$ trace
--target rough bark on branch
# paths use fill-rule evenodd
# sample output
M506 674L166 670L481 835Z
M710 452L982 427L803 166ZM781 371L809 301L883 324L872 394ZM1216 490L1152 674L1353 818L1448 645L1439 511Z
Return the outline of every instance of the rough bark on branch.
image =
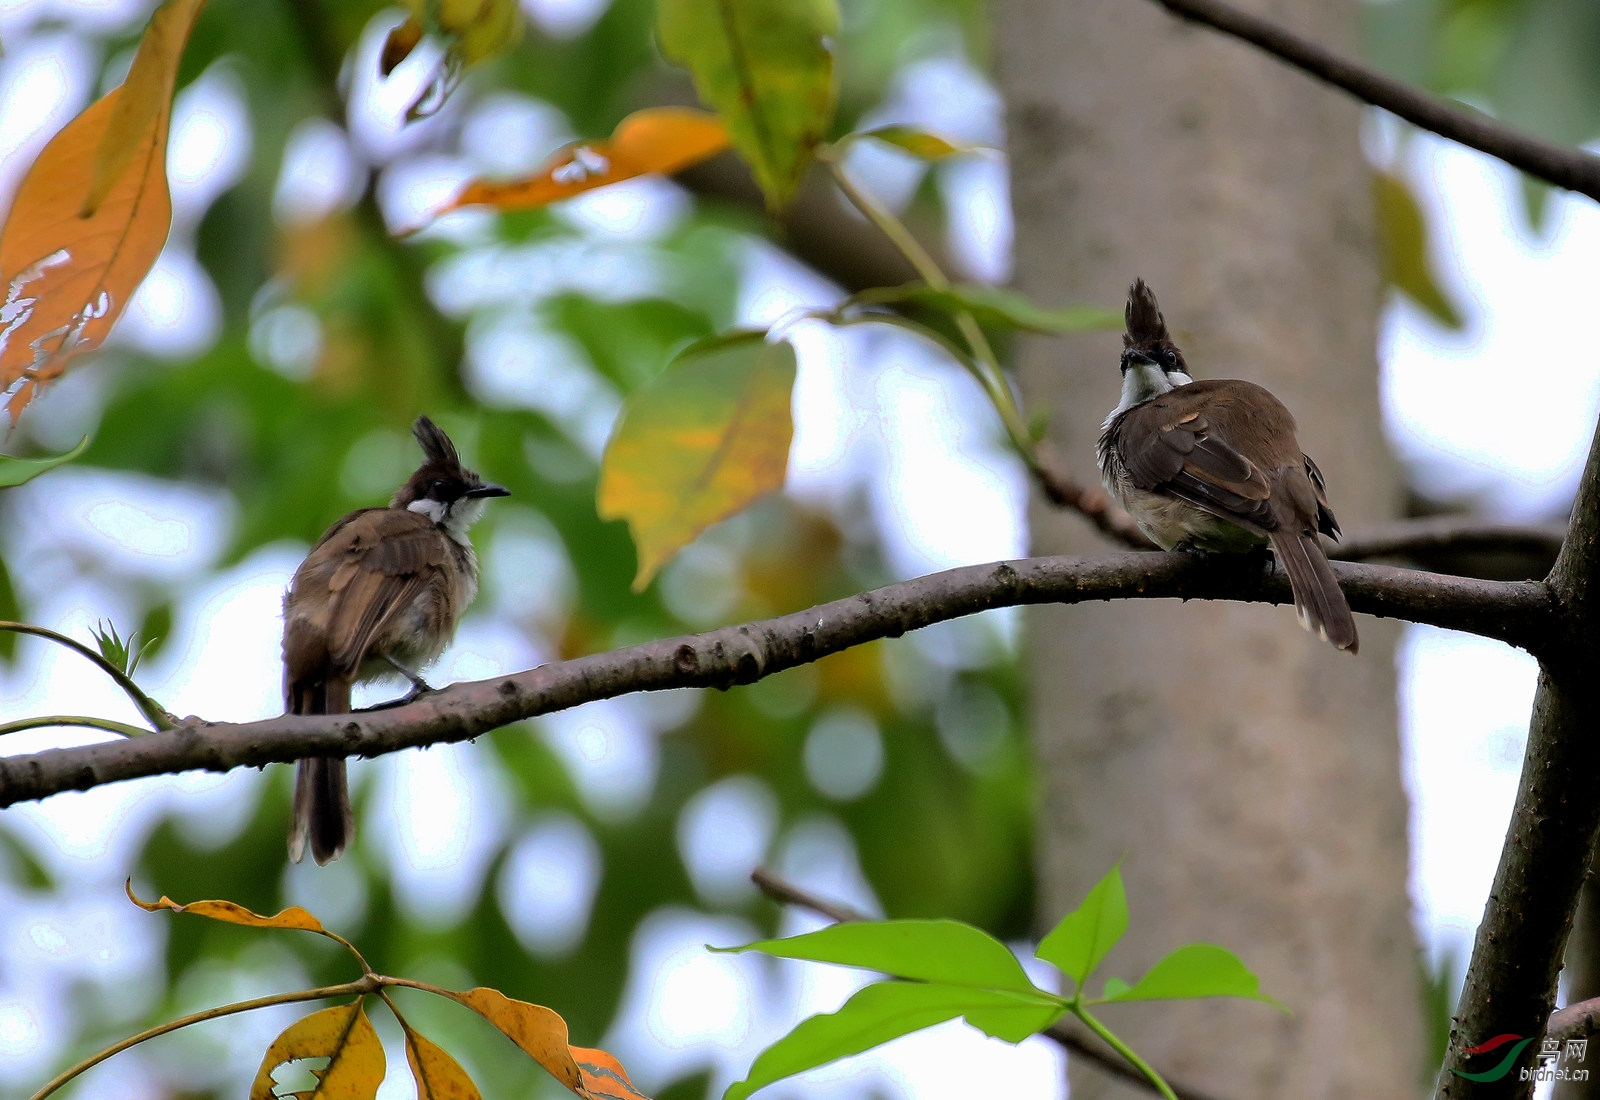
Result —
M1129 552L1095 557L1045 557L964 567L911 580L769 620L723 628L697 635L655 641L436 691L406 706L338 716L285 716L243 724L197 722L143 737L0 759L0 807L121 780L198 769L219 772L317 755L369 757L417 746L467 740L514 722L637 691L744 684L858 645L1001 606L1160 598L1224 600L1278 604L1291 602L1290 588L1281 570L1265 571L1258 556L1199 560L1189 555ZM1552 599L1540 583L1483 581L1373 565L1335 563L1335 571L1355 611L1471 632L1536 652L1549 632Z
M1600 681L1595 670L1600 667L1600 431L1597 427L1562 551L1546 583L1555 602L1548 641L1540 654L1540 674L1518 793L1494 882L1477 934L1446 1059L1437 1084L1437 1098L1531 1097L1533 1081L1476 1082L1456 1074L1484 1068L1462 1052L1501 1034L1540 1035L1552 1010L1562 958L1600 823L1600 802L1594 781L1600 767Z
M1179 18L1203 24L1243 41L1371 105L1387 110L1419 127L1495 157L1536 178L1600 201L1600 159L1579 149L1543 141L1478 112L1427 93L1376 72L1258 16L1240 10L1218 0L1152 0Z

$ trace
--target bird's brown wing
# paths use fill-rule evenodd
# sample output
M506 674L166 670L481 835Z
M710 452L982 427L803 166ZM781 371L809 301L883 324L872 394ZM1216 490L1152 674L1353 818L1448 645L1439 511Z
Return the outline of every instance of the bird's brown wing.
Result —
M1306 473L1312 485L1315 494L1317 511L1316 526L1321 533L1335 539L1339 538L1341 534L1339 524L1327 500L1324 476L1314 461L1307 455L1302 455Z
M331 608L327 628L327 647L333 666L354 672L397 615L404 613L444 567L447 548L431 519L418 513L393 509L372 509L355 515L325 540L337 563L327 579Z
M1240 416L1230 392L1214 382L1194 382L1127 411L1113 427L1118 452L1135 486L1150 491L1165 492L1255 531L1271 530L1277 522L1269 501L1270 487L1265 470L1229 442L1229 429ZM1249 386L1231 381L1228 386Z

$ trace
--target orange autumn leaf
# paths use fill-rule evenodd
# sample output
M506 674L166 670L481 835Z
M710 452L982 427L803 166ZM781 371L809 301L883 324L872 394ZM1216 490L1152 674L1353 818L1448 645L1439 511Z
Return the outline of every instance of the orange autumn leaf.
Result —
M471 1078L455 1059L440 1047L403 1024L407 1060L417 1087L418 1100L481 1100L481 1095Z
M478 987L464 993L437 991L480 1014L550 1073L564 1086L582 1096L581 1072L568 1045L568 1029L563 1017L549 1008L510 998L492 988Z
M727 149L730 140L723 124L715 115L687 108L665 107L640 110L624 118L607 141L576 141L556 153L537 173L524 179L495 183L474 181L439 214L464 206L485 204L508 210L536 208L589 190L650 173L671 174Z
M0 279L7 289L0 315L0 391L10 395L6 410L13 422L43 384L61 375L69 357L90 349L105 337L161 251L170 228L171 206L165 168L172 95L183 46L204 0L169 0L153 14L126 82L89 106L48 143L21 184L0 234Z
M272 916L259 915L233 902L222 900L202 900L184 904L176 903L163 894L156 902L145 902L133 893L130 879L125 884L125 891L132 902L148 912L169 911L203 916L229 923L251 927L304 930L326 935L328 934L317 918L302 908L295 906L289 907Z
M621 1064L607 1052L598 1049L571 1047L570 1050L580 1069L584 1093L594 1100L649 1100L635 1088Z
M299 1020L279 1035L268 1048L251 1088L248 1100L277 1100L273 1075L277 1069L295 1060L328 1058L324 1068L311 1070L318 1080L315 1089L295 1094L303 1100L372 1100L385 1076L385 1061L381 1041L362 1008L360 999L350 1004L321 1010Z

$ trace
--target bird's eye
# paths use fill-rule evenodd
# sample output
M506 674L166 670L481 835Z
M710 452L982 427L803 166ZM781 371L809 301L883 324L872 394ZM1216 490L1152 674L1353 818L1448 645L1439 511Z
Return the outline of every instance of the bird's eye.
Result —
M441 494L447 486L445 479L435 479L430 486L430 492L434 494Z
M1169 348L1162 351L1163 358L1166 364L1169 368L1173 368L1177 366L1177 356L1173 349Z

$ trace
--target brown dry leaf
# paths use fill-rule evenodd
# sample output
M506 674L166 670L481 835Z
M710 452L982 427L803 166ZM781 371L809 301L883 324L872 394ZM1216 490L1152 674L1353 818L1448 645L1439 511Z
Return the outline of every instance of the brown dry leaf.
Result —
M294 1094L298 1100L372 1100L385 1076L385 1061L381 1042L358 1000L350 1004L321 1010L296 1022L278 1036L267 1050L251 1088L249 1100L277 1100L272 1073L280 1067L301 1059L328 1058L325 1068L312 1071L319 1080L314 1089Z
M598 1049L571 1047L571 1052L580 1069L585 1093L595 1100L649 1100L635 1088L621 1064L607 1052Z
M568 1045L568 1029L563 1017L549 1008L510 998L492 988L478 987L464 993L444 992L447 996L478 1013L491 1023L571 1091L583 1096L580 1070Z
M404 1027L405 1045L407 1060L417 1087L418 1100L481 1100L481 1095L471 1078L453 1057L437 1045L408 1027Z
M170 227L171 209L165 166L172 93L182 48L204 0L170 0L153 15L126 83L89 106L48 143L21 184L0 235L0 278L7 288L0 314L0 393L8 393L7 411L13 423L41 385L61 375L70 356L88 350L104 338L159 255Z
M639 110L621 120L609 141L580 141L558 151L537 173L524 179L495 183L472 181L458 197L439 211L440 215L461 206L487 204L506 210L536 208L589 190L650 173L671 174L727 149L730 138L721 120L709 113L685 108L667 107Z
M272 916L262 916L232 902L221 900L203 900L181 905L164 895L154 903L143 901L132 892L130 878L125 884L125 891L132 902L148 912L156 912L166 910L203 916L229 923L251 927L304 930L327 935L326 930L312 914L300 907L289 907Z

